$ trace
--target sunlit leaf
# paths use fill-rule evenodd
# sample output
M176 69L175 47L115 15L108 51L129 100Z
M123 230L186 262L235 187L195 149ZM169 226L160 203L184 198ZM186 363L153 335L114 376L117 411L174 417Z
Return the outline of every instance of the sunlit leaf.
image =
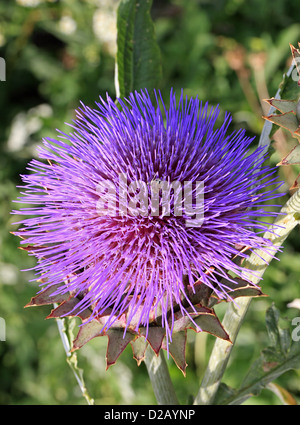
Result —
M284 373L292 369L300 369L300 346L299 342L291 340L290 333L287 329L282 329L279 325L279 311L272 305L268 310L266 316L266 325L270 341L270 345L262 351L261 355L252 365L240 388L236 390L223 385L219 389L215 401L216 404L240 404L249 398L254 395L259 395L262 389L266 388L267 385L275 380Z
M152 4L152 0L121 0L118 10L117 25L118 34L117 39L117 59L116 63L117 69L116 83L119 89L119 97L126 97L131 92L141 89L148 89L159 88L162 74L161 67L161 63L160 50L156 41L153 23L151 17L150 12Z

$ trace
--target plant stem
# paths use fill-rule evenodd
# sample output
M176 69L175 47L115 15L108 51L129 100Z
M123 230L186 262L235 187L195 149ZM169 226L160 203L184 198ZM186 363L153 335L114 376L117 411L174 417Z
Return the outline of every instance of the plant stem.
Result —
M149 345L146 352L144 361L146 365L147 369L157 401L158 405L178 405L179 403L177 398L175 392L169 373L167 364L162 349L157 357L154 352Z
M56 320L59 332L67 358L67 362L72 370L80 389L82 394L86 401L88 405L94 405L94 400L90 397L86 388L84 380L82 374L82 370L78 367L77 360L77 356L75 352L71 352L71 347L68 332L65 325L67 319L56 318Z
M222 324L229 335L232 343L219 339L215 342L206 371L199 390L194 402L195 405L206 405L213 404L214 399L224 373L233 347L242 322L251 301L251 297L246 297L239 300L237 305L231 302L228 306ZM249 275L251 280L255 285L259 282L265 271L270 261L282 245L284 241L295 226L300 223L300 188L287 202L285 206L281 209L281 213L275 220L273 224L265 234L264 237L272 241L274 248L273 254L260 250L255 250L249 257L243 266L249 270ZM250 274L253 270L256 274Z

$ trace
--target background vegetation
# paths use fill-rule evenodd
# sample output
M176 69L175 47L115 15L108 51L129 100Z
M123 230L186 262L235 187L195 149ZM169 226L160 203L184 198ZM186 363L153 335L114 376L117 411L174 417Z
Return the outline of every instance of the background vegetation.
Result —
M34 259L18 249L19 240L9 233L15 229L16 218L9 215L14 206L12 202L18 195L19 175L26 172L26 164L36 153L36 147L43 137L55 137L55 129L67 130L63 122L70 122L80 100L90 104L107 92L114 96L115 12L118 2L114 0L0 0L0 56L6 60L6 81L0 83L0 315L6 322L6 341L0 342L0 404L85 404L71 370L68 366L55 321L43 319L51 310L47 307L24 310L24 306L36 292L37 283L27 283L33 276ZM190 96L198 95L202 99L231 112L233 116L232 128L245 127L249 135L259 136L264 122L261 116L268 111L261 99L274 96L281 80L291 61L289 43L296 45L300 38L300 26L297 20L299 8L299 0L251 0L166 0L153 3L153 14L158 42L162 51L163 83L162 91L167 95L171 87ZM269 296L253 300L237 342L225 378L226 384L236 386L241 382L250 364L266 346L265 311L274 302L287 326L300 311L287 306L293 299L299 298L300 248L299 228L295 229L279 256L281 262L273 261L264 276L263 291ZM105 371L106 337L95 339L81 349L78 355L79 366L83 369L87 389L97 404L153 404L155 400L144 364L138 368L128 346L116 365ZM187 356L188 366L186 379L169 359L171 374L181 402L186 404L196 393L214 338L203 334L197 335L190 331ZM274 166L296 144L281 130L274 133L270 161ZM276 381L300 402L300 372L291 371ZM246 403L263 404L281 404L272 391L264 390L260 396L253 398ZM286 182L283 190L288 191L299 171L288 166L277 171ZM219 307L220 315L224 306Z

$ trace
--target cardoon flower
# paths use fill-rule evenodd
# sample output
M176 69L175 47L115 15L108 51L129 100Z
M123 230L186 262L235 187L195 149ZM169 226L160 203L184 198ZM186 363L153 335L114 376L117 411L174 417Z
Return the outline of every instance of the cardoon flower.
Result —
M38 150L41 160L32 160L28 168L31 173L22 177L26 189L21 201L32 206L14 212L32 217L22 220L22 226L16 234L23 238L24 248L38 259L35 269L38 278L42 283L43 291L33 298L30 305L59 303L48 317L79 316L83 321L73 347L78 348L94 336L109 335L107 362L111 365L128 343L132 342L135 358L141 362L148 342L157 353L161 347L168 349L181 369L185 369L185 361L178 354L178 345L184 347L186 330L207 331L227 340L228 336L215 315L212 305L221 300L230 300L240 295L259 295L261 290L253 285L241 262L255 248L271 250L271 243L260 235L268 225L259 218L275 214L264 210L264 203L277 196L270 185L275 183L274 170L262 165L264 160L261 149L250 151L251 140L242 129L227 135L231 117L226 113L220 125L215 126L219 115L218 106L214 109L196 99L187 100L181 95L178 104L171 90L169 106L165 105L159 93L154 92L155 103L147 91L132 94L117 106L108 95L106 100L101 98L95 110L82 104L68 134L60 132L57 140L45 139L43 147Z

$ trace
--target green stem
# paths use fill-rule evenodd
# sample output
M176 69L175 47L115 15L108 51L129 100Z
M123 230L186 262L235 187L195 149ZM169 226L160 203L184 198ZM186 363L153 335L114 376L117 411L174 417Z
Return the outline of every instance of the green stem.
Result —
M213 404L214 399L224 373L239 330L252 298L250 297L240 298L237 304L231 303L229 304L222 323L230 337L231 343L220 339L216 340L198 393L194 402L195 405L206 405ZM262 250L257 250L253 252L243 266L248 269L251 280L254 284L258 283L263 275L268 265L289 234L300 221L300 188L288 201L285 206L281 209L281 214L276 219L264 236L272 242L274 247L272 254L268 254ZM254 271L256 273L255 277L249 271Z
M88 405L94 405L94 400L89 396L82 374L83 376L82 370L78 366L77 360L77 356L75 352L71 352L71 348L69 334L68 330L66 326L66 319L57 318L56 320L59 332L67 358L67 362L69 365L75 377L80 389L82 394L86 401ZM56 306L58 305L53 305Z
M157 357L154 352L149 345L146 352L144 361L146 365L148 373L157 401L158 405L178 405L179 403L177 398L175 392L169 373L167 364L162 349Z

